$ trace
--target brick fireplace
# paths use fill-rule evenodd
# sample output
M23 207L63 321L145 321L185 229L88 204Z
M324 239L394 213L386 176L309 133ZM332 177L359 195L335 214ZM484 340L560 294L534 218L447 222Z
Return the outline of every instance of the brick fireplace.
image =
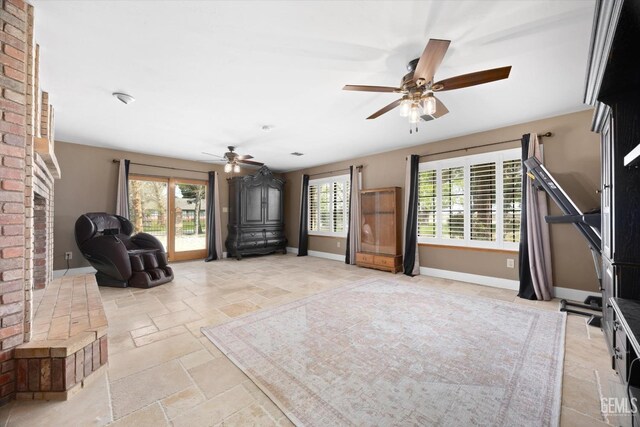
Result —
M32 287L35 290L44 289L52 277L53 253L53 178L48 169L44 167L44 163L36 153L36 166L32 169L36 172L32 175L33 189L33 246L29 254L33 258Z
M22 399L67 399L86 386L88 378L106 370L107 356L107 322L97 284L91 275L52 279L53 256L54 180L60 177L60 170L55 156L54 111L49 102L49 95L39 87L39 47L34 41L34 8L23 0L0 0L0 406L15 397Z
M34 289L44 289L52 278L54 186L54 180L61 175L54 152L53 121L53 109L49 104L49 96L39 88L39 49L33 39L34 8L21 0L0 0L0 100L0 207L0 405L15 396L17 375L15 349L31 339Z

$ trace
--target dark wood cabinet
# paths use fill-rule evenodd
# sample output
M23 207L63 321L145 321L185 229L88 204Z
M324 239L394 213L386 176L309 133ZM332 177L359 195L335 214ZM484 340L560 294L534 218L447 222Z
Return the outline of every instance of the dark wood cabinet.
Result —
M636 357L639 349L633 350L627 344L627 334L634 334L633 327L622 332L621 325L627 325L624 316L640 317L640 168L625 166L625 157L640 144L640 104L637 100L640 95L640 59L636 52L637 42L640 37L640 9L638 2L627 0L597 1L596 16L592 38L585 101L595 107L592 129L601 135L601 220L602 256L603 330L612 360L612 367L617 370L623 383L627 381L629 353ZM630 386L640 387L640 380L635 371Z
M266 254L278 251L285 253L287 241L284 232L284 180L273 176L272 172L264 165L256 174L228 179L229 189L229 211L228 234L226 245L228 256L240 259L243 255L256 254Z

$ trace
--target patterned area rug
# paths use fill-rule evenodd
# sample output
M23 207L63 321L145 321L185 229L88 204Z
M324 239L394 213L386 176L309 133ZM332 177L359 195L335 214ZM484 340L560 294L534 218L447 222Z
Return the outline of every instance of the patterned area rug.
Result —
M447 425L552 426L559 423L566 314L521 307L516 304L431 290L427 286L408 284L386 279L367 279L278 307L257 312L215 327L203 328L203 333L262 389L295 424L311 426L366 425Z

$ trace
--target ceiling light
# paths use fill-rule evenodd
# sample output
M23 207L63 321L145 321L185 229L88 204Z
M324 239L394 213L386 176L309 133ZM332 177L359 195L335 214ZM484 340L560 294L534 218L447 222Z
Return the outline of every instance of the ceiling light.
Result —
M420 118L420 110L418 106L414 104L411 108L409 116L409 122L413 124L418 123L418 122Z
M225 173L229 173L231 172L233 167L231 163L226 163L224 167L224 171Z
M430 93L424 98L423 103L423 110L424 114L428 115L432 115L435 114L436 110L436 100L432 93Z
M240 173L241 167L240 169L239 163L238 165L237 163L233 165L233 172L236 173Z
M410 113L411 107L411 101L407 100L403 100L400 104L399 112L401 117L408 117Z
M134 97L125 93L115 92L112 95L125 104L129 104L135 101Z

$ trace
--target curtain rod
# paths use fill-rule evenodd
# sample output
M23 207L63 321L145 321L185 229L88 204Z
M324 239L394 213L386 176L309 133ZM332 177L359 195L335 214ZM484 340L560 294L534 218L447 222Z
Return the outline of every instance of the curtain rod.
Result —
M418 156L421 158L435 155L444 154L461 151L467 151L470 149L486 147L496 145L512 142L521 141L521 137L516 139L507 140L486 144L482 144L468 147L464 148L455 149L444 151L425 154ZM547 132L543 134L536 135L541 138L544 137L550 137L554 136L552 132Z
M330 170L332 171L321 172L313 174L310 174L308 175L309 177L314 176L327 174L337 172L349 171L349 168L344 168L346 169ZM362 169L363 167L363 165L358 165L354 167L357 169Z
M160 166L156 165L148 164L133 162L129 161L131 165L135 165L151 167L158 168L175 170L199 173L208 174L208 171L200 171L188 169L179 168L164 166ZM121 161L118 159L113 159L112 163L118 163Z

